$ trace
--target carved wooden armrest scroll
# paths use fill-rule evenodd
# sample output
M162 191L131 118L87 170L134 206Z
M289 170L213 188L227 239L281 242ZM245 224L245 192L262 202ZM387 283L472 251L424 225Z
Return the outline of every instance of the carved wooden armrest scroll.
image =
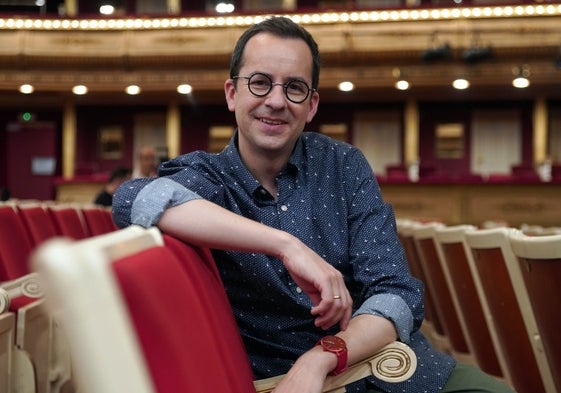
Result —
M32 298L39 298L43 296L43 291L40 285L37 273L31 273L14 280L4 282L0 284L0 313L6 312L9 308L11 300L20 296L26 296Z
M345 392L344 386L369 376L373 376L378 379L392 383L402 382L410 378L416 370L417 362L416 356L412 349L404 343L395 341L385 346L372 356L358 363L352 365L344 372L336 376L328 376L325 382L323 392L328 393ZM280 381L284 375L273 377L255 381L254 384L257 393L270 393Z

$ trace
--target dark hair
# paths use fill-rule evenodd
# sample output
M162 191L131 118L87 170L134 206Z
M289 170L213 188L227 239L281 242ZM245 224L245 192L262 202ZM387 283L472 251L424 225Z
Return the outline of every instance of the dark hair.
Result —
M115 168L111 173L109 180L109 182L111 182L118 179L125 179L131 176L132 172L132 170L127 167L122 166Z
M301 39L306 42L311 51L312 59L312 88L317 89L319 82L320 60L319 50L317 44L309 32L301 26L297 24L287 17L272 17L252 26L245 31L238 40L232 54L230 66L230 78L237 76L242 65L243 55L247 42L254 36L260 33L268 33L279 37Z

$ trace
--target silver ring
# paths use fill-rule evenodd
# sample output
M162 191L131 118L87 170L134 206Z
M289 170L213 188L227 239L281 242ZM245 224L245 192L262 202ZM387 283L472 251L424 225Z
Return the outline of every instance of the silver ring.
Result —
M340 299L341 299L341 296L339 295L335 295L334 294L333 299L337 299L335 300Z

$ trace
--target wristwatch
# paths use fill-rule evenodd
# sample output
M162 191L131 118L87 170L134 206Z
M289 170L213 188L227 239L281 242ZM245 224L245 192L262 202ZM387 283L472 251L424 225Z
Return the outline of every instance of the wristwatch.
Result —
M337 357L337 365L335 369L328 374L330 375L336 375L341 373L347 369L347 349L346 344L344 340L337 336L325 336L319 340L317 345L321 345L324 351L334 353Z

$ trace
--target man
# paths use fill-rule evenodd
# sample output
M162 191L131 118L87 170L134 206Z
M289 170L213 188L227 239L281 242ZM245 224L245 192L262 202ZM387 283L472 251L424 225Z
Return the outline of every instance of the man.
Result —
M158 179L130 181L118 190L114 203L114 218L122 227L132 223L146 226L157 225L164 231L191 243L212 248L256 377L261 378L287 373L274 393L319 393L326 377L374 353L384 345L397 339L409 344L418 356L418 369L409 381L392 385L372 378L348 386L348 392L391 391L419 392L456 391L505 392L511 391L477 369L459 365L451 358L434 350L419 331L423 316L423 286L410 273L396 230L393 210L383 200L374 175L362 153L351 145L334 141L320 134L303 132L304 126L312 120L318 108L319 55L317 45L308 32L287 18L277 17L250 27L239 39L232 56L229 79L224 83L228 109L235 113L238 129L227 147L219 155L195 151L162 164ZM332 343L346 345L346 355L331 353L325 339L317 345L326 335ZM473 385L464 386L462 379L471 380Z
M141 147L138 153L137 166L133 173L133 178L140 178L153 177L157 175L157 169L158 165L156 152L154 148L149 146Z
M96 197L94 201L95 204L103 206L112 206L113 195L120 185L131 178L132 170L127 167L119 166L112 171L108 180L103 189Z

